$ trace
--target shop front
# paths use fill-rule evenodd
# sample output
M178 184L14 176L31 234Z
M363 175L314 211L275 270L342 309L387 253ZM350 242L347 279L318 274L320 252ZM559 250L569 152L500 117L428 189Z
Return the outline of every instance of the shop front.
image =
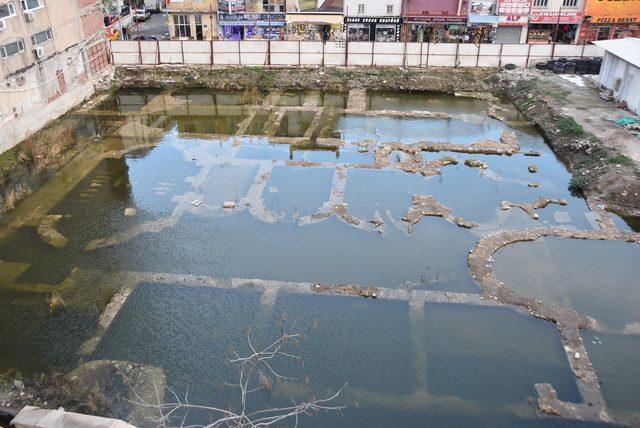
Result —
M576 43L578 36L578 29L582 21L584 15L582 11L533 11L530 16L527 39L530 44L550 44L554 43L567 44L571 44Z
M531 0L499 0L498 4L497 13L499 17L495 43L526 43L528 20L531 8Z
M323 14L317 13L308 13L300 12L298 13L288 13L286 17L286 31L288 40L336 41L340 41L344 40L344 33L343 18L342 14L327 13Z
M404 25L405 29L405 40L408 42L440 42L444 43L448 42L452 43L460 41L466 30L466 17L454 16L406 16Z
M494 14L495 10L495 2L492 0L472 0L469 4L469 11L466 35L463 37L463 41L475 43L492 43L495 39L499 20L498 16Z
M400 17L345 17L345 23L347 30L347 37L349 41L355 41L396 42L400 40L401 21Z
M640 0L629 0L623 1L601 0L595 1L589 0L585 9L585 20L580 33L580 41L585 42L632 37L640 37Z
M283 38L286 19L286 13L224 13L218 12L218 18L220 33L220 38L224 40L279 40Z

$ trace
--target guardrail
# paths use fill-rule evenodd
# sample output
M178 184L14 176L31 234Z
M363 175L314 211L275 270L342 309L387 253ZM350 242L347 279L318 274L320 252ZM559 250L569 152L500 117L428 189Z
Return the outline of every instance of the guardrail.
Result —
M168 64L184 65L237 66L396 66L419 67L441 66L446 67L499 67L510 63L520 67L529 67L540 61L561 57L566 58L601 57L603 53L602 49L592 44L579 45L499 44L420 43L282 41L111 41L111 62L119 66L146 66Z

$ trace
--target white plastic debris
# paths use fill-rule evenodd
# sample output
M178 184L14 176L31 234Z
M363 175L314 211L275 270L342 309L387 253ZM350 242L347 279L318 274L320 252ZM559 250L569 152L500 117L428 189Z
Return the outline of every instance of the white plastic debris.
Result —
M575 352L574 357L576 360L580 359L581 354L579 352Z
M134 208L125 208L124 212L124 216L134 216L137 214L137 210Z
M236 203L233 201L224 201L223 204L223 208L226 209L231 209L236 207Z

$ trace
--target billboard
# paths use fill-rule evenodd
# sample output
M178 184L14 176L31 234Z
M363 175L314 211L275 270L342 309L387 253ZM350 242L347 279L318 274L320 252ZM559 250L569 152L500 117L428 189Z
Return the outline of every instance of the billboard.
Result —
M497 13L500 15L529 15L531 8L531 0L499 0Z
M589 0L584 14L589 17L589 21L595 23L627 23L638 22L640 18L640 0Z

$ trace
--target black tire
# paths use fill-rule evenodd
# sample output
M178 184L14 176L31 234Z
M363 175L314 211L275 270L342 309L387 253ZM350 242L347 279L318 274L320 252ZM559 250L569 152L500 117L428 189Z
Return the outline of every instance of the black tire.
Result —
M516 65L514 64L508 63L510 64L507 64L503 67L507 70L514 70L516 69Z
M547 63L545 62L539 62L535 64L535 68L538 70L546 70L547 68Z
M554 64L553 69L553 73L557 74L561 74L565 72L565 63L563 62L558 61Z
M563 64L565 64L565 68L564 72L567 74L575 74L576 72L576 63L571 61L568 61Z

